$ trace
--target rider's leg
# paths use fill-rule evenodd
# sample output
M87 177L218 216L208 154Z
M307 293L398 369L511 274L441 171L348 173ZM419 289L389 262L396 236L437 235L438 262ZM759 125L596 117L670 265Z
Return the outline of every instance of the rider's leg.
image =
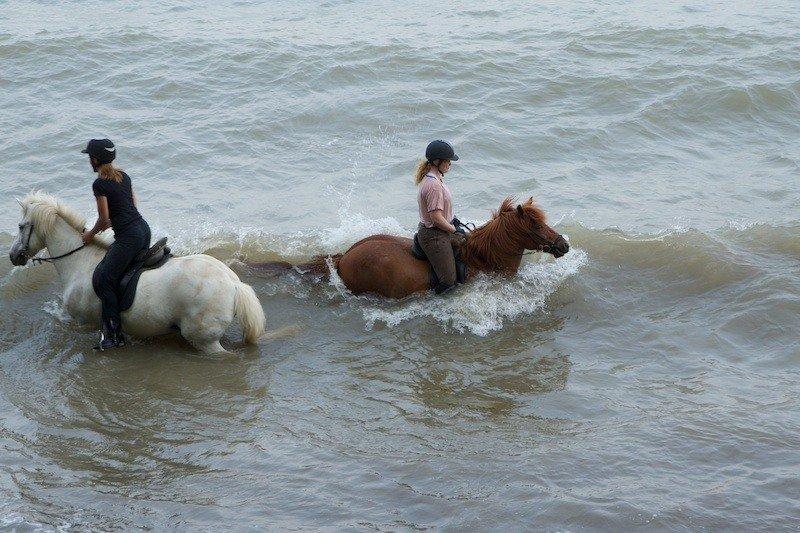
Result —
M101 348L124 342L122 333L117 290L119 282L138 252L150 242L150 231L146 224L130 228L127 232L115 236L116 240L109 248L104 258L95 269L92 280L94 291L101 301L103 333L104 341L101 341Z
M451 241L451 236L446 232L437 228L430 228L420 225L418 231L420 245L425 252L439 280L439 284L435 289L436 294L440 294L449 290L455 286L457 277L456 272L453 245Z
M225 351L221 346L220 340L234 319L235 295L235 290L229 292L225 291L213 300L206 300L205 305L192 305L191 310L187 309L178 324L182 336L200 351L204 353L212 353Z
M455 261L456 283L462 283L466 282L467 274L467 266L463 261L461 254L461 249L467 237L459 233L455 233L449 235Z
M93 273L92 282L95 293L101 301L102 335L100 349L117 345L117 335L121 328L120 323L119 304L117 292L117 284L132 258L127 245L119 241L115 241L108 250L105 257L98 265Z

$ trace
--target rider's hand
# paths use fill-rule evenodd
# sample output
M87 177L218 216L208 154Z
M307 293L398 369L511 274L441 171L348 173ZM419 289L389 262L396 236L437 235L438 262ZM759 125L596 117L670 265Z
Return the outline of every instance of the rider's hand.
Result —
M84 230L81 234L81 237L84 245L89 245L93 238L93 233Z
M461 246L465 244L467 239L465 234L457 231L458 232L454 232L451 238L452 240L456 245Z
M463 224L457 217L453 217L451 223L454 227L454 231L463 234L465 237L467 233L466 230L466 225Z

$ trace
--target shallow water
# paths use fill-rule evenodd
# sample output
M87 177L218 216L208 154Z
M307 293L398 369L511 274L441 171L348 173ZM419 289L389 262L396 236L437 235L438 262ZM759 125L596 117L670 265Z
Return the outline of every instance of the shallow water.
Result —
M747 5L718 2L483 3L469 7L405 2L250 3L0 2L0 127L9 134L0 143L0 247L9 248L20 214L12 197L42 188L91 215L90 169L78 151L89 136L113 137L155 234L168 235L179 253L207 252L229 264L258 291L271 329L297 327L299 332L242 348L236 327L223 340L231 354L198 356L178 338L140 341L123 354L93 354L96 331L74 323L61 307L55 270L48 266L17 268L0 261L0 529L251 529L255 528L444 529L796 529L800 515L798 381L800 306L800 8L784 0ZM443 300L421 295L397 303L350 295L337 283L262 277L243 266L243 259L303 261L319 253L335 253L371 233L410 234L417 216L410 170L427 139L451 138L462 158L448 175L461 219L485 221L505 196L536 197L573 250L560 260L533 254L514 280L483 278Z

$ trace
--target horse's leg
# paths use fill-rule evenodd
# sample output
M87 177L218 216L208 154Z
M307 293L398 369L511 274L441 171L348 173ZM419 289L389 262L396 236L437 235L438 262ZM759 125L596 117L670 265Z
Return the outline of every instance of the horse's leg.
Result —
M205 308L189 314L182 318L179 325L182 336L199 351L205 353L215 353L225 351L221 345L220 340L233 320L232 303L228 307L232 310L227 313L221 312L217 305L210 308Z
M200 352L208 354L226 351L219 342L227 327L209 327L209 325L205 325L196 317L187 317L181 320L180 329L181 335Z

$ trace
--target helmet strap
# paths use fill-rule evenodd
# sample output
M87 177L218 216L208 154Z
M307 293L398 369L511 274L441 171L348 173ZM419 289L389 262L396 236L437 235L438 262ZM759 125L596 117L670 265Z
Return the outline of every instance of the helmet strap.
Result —
M439 173L443 176L444 176L445 173L441 170L441 164L442 164L444 160L442 159L437 159L435 160L427 160L428 169L430 170L432 168L436 168ZM439 161L438 163L434 163L434 161Z

